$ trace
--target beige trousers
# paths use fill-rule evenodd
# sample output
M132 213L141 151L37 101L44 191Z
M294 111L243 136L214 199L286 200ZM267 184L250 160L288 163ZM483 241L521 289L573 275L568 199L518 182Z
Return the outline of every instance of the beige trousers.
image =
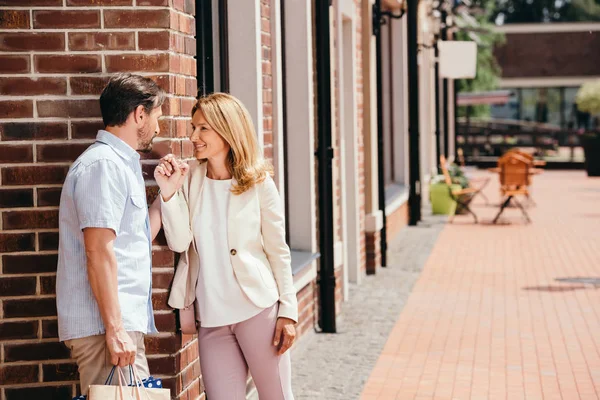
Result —
M106 346L105 335L97 335L88 337L69 340L65 341L65 345L71 350L71 357L77 362L80 378L81 395L87 395L90 385L104 384L112 368L110 353ZM137 347L135 365L141 379L146 379L149 375L149 370L147 360L145 354L144 335L140 332L128 332L134 344ZM130 378L129 367L121 368L128 384ZM118 385L119 381L116 370L111 385Z

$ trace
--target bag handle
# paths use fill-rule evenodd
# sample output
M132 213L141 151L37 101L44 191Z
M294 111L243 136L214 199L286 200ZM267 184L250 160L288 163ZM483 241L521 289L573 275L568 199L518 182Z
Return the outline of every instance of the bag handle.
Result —
M133 376L135 380L133 383L137 389L136 391L139 397L139 400L143 400L142 396L142 392L145 394L144 398L150 399L150 395L148 393L146 388L143 384L143 380L141 379L138 371L135 365L136 364L133 364L129 366L130 370L130 373L133 372Z
M150 399L149 395L141 379L134 364L129 366L130 377L130 381L133 386L136 386L134 391L135 395L133 400L142 400L145 398ZM127 386L127 381L123 372L121 368L117 368L117 366L113 366L105 382L105 385L110 385L114 376L116 370L119 382L119 387L118 392L120 400L129 400L131 396L124 394L128 391L124 391L123 388ZM145 396L142 395L142 391L144 392Z

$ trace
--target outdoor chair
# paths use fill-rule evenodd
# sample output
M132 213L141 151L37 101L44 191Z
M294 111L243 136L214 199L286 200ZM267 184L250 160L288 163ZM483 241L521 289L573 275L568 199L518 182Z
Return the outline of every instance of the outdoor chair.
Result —
M464 153L462 148L457 148L457 157L460 166L462 170L465 175L469 180L469 186L478 189L477 194L481 196L485 200L485 204L488 205L489 201L483 190L491 180L491 177L487 176L475 177L466 171L466 167L465 162Z
M444 176L445 182L448 187L449 195L457 204L457 209L460 205L460 207L465 210L469 213L474 217L474 222L478 224L478 219L475 213L470 209L469 205L474 196L480 191L474 188L454 189L454 191L452 187L453 183L449 172L447 166L447 162L445 156L441 155L440 158L440 165ZM449 219L449 223L453 221L456 212L456 208Z
M518 148L513 148L504 155L513 153L517 154L529 161L530 165L529 171L527 179L527 187L531 186L532 182L532 178L534 175L538 175L542 173L543 169L537 167L545 166L546 162L542 160L535 160L532 154L523 151ZM532 197L530 193L528 193L527 198L528 203L535 206L536 204Z
M515 152L509 152L500 158L498 162L500 170L499 177L500 178L501 194L503 198L498 214L494 218L493 223L496 223L506 207L512 202L520 209L526 221L530 224L531 220L521 203L515 197L521 195L529 197L528 184L531 163L530 160Z

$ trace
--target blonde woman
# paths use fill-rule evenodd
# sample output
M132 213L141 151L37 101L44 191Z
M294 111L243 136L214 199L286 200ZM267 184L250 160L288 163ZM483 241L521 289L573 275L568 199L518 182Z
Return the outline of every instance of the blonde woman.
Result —
M298 310L290 263L290 252L285 240L284 211L275 185L270 175L271 167L260 155L252 122L248 112L238 99L228 94L216 93L199 99L192 112L192 141L197 161L191 163L189 167L171 155L162 158L155 171L155 177L161 192L163 226L169 247L174 251L183 253L176 270L169 300L171 307L183 309L195 304L201 367L208 398L212 400L241 400L246 398L246 381L249 368L261 400L292 400L290 359L288 350L294 342Z

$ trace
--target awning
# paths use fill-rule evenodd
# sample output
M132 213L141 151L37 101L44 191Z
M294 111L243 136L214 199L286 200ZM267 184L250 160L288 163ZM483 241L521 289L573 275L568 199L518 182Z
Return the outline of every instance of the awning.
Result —
M488 105L495 104L506 104L509 100L512 93L510 90L497 90L499 91L479 92L472 92L460 93L458 94L457 103L458 106L480 105L484 104Z

